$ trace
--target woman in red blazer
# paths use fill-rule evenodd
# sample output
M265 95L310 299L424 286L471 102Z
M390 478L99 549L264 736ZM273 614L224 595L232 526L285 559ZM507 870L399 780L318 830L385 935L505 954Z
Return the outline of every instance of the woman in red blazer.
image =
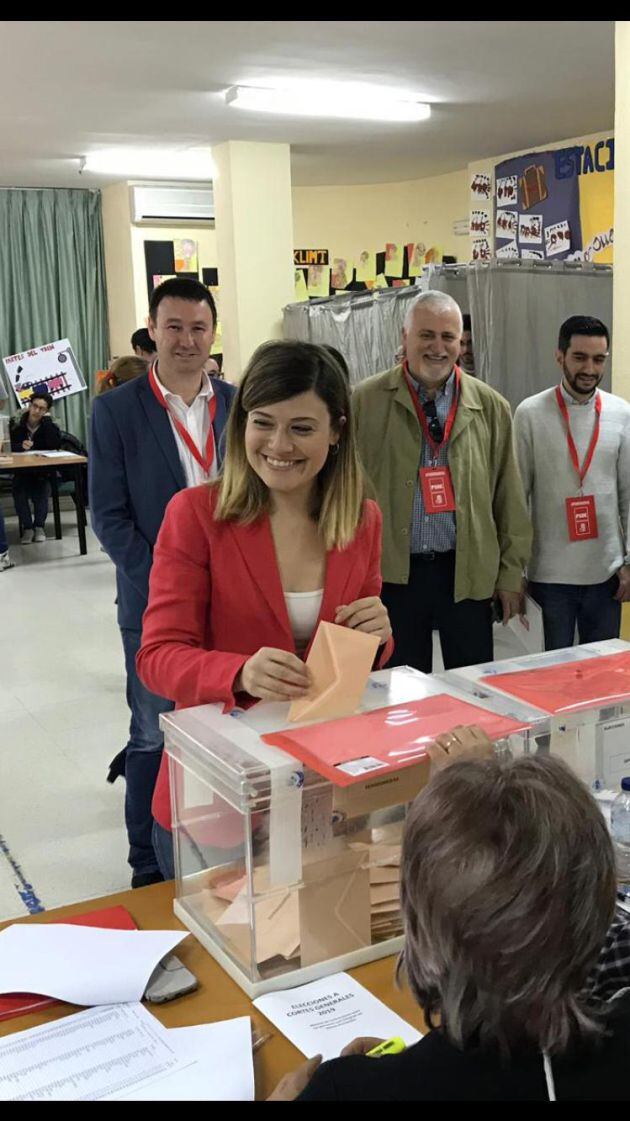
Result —
M291 700L308 692L310 678L304 662L319 621L327 620L380 636L382 647L378 665L386 663L393 649L388 614L380 599L381 514L375 502L365 500L362 470L357 455L348 383L336 359L322 347L295 341L265 343L256 351L241 382L227 426L227 448L222 478L216 483L183 490L169 503L155 548L137 669L146 687L184 707L220 701L230 708L259 700ZM153 801L154 841L163 874L173 876L167 760L163 758Z

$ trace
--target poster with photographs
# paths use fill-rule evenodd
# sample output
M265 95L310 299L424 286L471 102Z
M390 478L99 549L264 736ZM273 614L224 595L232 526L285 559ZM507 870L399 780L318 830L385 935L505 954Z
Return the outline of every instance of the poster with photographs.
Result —
M542 245L543 237L543 218L542 214L520 214L518 221L518 240L523 245Z
M470 222L470 232L471 236L479 238L484 237L489 238L491 233L490 226L491 225L490 214L488 210L475 209L471 211Z
M480 239L474 239L472 244L471 257L472 261L490 261L491 257L491 249L490 242L485 238Z
M564 253L571 247L571 233L568 221L564 220L545 227L544 231L546 256L549 257Z
M491 175L477 172L473 176L470 183L471 202L488 203L491 199Z
M514 175L498 178L496 184L496 199L497 207L516 205L518 201L518 177Z
M518 225L518 215L516 211L505 210L497 211L496 220L495 236L500 239L511 239L516 238Z
M496 255L498 259L515 259L519 258L519 251L516 240L514 239L498 247L496 251Z

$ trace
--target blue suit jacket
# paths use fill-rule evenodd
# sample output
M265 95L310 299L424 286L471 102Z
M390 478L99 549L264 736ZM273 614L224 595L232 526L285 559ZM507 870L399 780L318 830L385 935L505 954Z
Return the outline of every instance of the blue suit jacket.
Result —
M95 534L116 566L118 601L118 621L120 626L140 630L148 596L149 577L154 546L168 502L179 491L187 486L176 443L166 411L156 399L145 375L93 400L89 457L89 484L91 517ZM218 408L213 425L219 462L223 459L224 445L223 434L235 388L219 379L211 378Z

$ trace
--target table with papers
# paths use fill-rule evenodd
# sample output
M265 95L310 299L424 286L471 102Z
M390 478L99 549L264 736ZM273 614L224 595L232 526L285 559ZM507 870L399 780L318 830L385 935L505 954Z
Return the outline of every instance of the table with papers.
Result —
M146 1023L157 1025L149 1033L149 1042L161 1067L159 1078L155 1075L150 1084L131 1092L121 1089L112 1091L112 1096L138 1100L182 1100L181 1081L188 1084L191 1100L200 1100L199 1085L192 1082L194 1054L210 1048L217 1060L223 1047L227 1056L236 1054L243 1041L243 1018L247 1018L258 1035L271 1036L254 1055L256 1098L265 1099L283 1075L303 1062L303 1055L256 1009L243 991L221 968L195 939L188 936L174 951L199 980L199 990L168 1003L159 1005L116 1005L115 1018L121 1019L120 1008L128 1010L135 1031L147 1032ZM25 923L58 922L91 909L125 906L142 930L185 930L173 914L174 884L165 883L51 911L26 919ZM395 960L391 956L350 971L364 987L420 1032L425 1031L421 1013L408 990L396 988L394 978ZM32 1027L63 1023L64 1017L81 1015L90 1021L112 1013L104 1008L83 1010L68 1004L58 1004L40 1008L30 1014L0 1021L0 1038L14 1035ZM234 1087L242 1088L248 1071L230 1071L227 1061L220 1060L226 1079L232 1078ZM213 1041L208 1041L199 1025L219 1024ZM185 1033L171 1032L159 1034L159 1025L169 1029L191 1029ZM197 1067L195 1077L204 1077Z

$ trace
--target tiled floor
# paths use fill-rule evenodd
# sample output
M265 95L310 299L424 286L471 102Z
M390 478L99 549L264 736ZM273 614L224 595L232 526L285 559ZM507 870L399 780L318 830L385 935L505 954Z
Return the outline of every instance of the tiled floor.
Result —
M40 907L47 908L124 889L130 884L123 816L124 785L121 779L113 786L106 783L107 763L126 742L128 722L121 644L115 617L113 567L88 530L88 556L80 557L73 513L63 514L64 540L51 540L42 545L18 546L16 519L6 520L14 569L0 573L0 839L0 918L17 916ZM504 657L520 652L510 645L509 633L496 628L496 655ZM441 665L436 647L435 669Z
M0 919L21 914L41 906L47 908L129 887L123 815L124 786L120 780L113 786L106 783L107 763L127 740L128 714L125 701L122 654L114 607L114 579L112 565L88 530L88 556L80 557L73 513L63 514L64 540L19 547L16 519L8 518L7 527L14 569L0 573L0 613L2 636L0 651Z

